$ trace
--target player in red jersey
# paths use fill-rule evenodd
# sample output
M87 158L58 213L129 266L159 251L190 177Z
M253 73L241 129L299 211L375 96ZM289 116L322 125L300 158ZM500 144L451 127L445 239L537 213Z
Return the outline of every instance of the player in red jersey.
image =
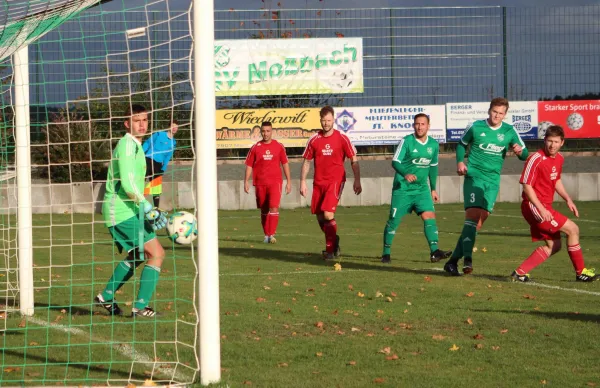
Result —
M511 275L514 281L526 282L530 280L528 272L545 261L550 256L558 252L561 248L561 231L567 235L567 241L568 253L576 273L576 280L586 282L594 281L596 277L594 270L585 268L583 256L579 241L579 228L575 223L562 214L552 208L552 204L555 191L562 197L573 214L578 218L578 210L562 184L561 176L564 157L558 152L564 143L564 131L562 127L554 125L547 129L544 139L544 148L529 156L519 181L523 186L521 212L530 226L532 241L544 241L546 245L536 248L533 252Z
M272 138L272 123L263 121L260 128L262 139L251 148L245 161L246 167L245 171L244 188L245 192L249 194L250 188L249 180L251 175L255 189L257 208L261 209L261 222L264 233L264 243L276 243L275 235L279 219L279 207L281 198L282 178L280 165L282 165L286 180L286 194L291 193L291 178L287 155L284 146Z
M326 249L323 253L325 260L331 260L336 256L340 256L339 237L337 233L337 226L334 216L346 179L344 164L346 158L350 159L354 177L354 183L353 187L355 194L359 195L362 191L360 179L360 170L356 154L356 150L347 136L333 128L334 122L334 110L329 106L324 106L320 112L320 122L322 129L308 140L303 156L304 160L302 166L301 173L300 192L302 196L306 197L308 190L306 182L311 160L314 160L314 173L313 190L311 202L311 212L316 215L318 223L325 235L326 243Z

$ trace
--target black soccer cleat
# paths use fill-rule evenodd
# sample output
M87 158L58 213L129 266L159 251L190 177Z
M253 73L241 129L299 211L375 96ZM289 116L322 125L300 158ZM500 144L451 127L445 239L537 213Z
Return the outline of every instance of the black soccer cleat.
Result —
M511 274L512 281L515 282L528 282L530 281L530 277L529 274L519 275L516 271L512 271L514 272Z
M155 318L154 317L161 315L160 314L149 307L144 307L146 308L139 310L141 309L133 308L132 311L132 317Z
M328 261L333 261L335 260L335 256L333 252L328 252L325 250L323 250L322 253L323 260Z
M391 263L391 258L389 254L384 254L386 255L382 255L381 260L382 263L389 264Z
M336 235L336 241L334 247L334 256L337 257L341 256L340 239L339 235Z
M101 294L98 294L94 299L94 303L99 306L103 307L109 314L109 315L118 316L122 316L123 312L122 311L118 305L114 300L110 301L106 301L103 299Z
M445 251L438 249L437 250L431 253L430 258L431 262L434 263L438 262L443 259L446 259L450 257L452 253L452 251Z
M457 264L453 263L449 261L450 262L445 263L444 267L444 271L448 273L452 276L461 276L460 272L458 270Z
M472 258L469 258L465 257L464 260L463 269L463 273L466 275L471 274L473 271Z

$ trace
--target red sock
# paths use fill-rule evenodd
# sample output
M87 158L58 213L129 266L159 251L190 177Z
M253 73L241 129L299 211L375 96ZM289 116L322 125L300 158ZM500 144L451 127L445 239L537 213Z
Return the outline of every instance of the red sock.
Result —
M271 236L275 235L278 224L279 214L278 212L269 212L267 218L267 229L268 233L267 235Z
M516 270L517 274L524 275L528 273L533 269L545 261L549 256L546 250L541 247L537 247L531 254Z
M582 271L584 268L584 260L580 245L576 244L577 245L572 245L568 246L568 252L569 256L577 275L580 275Z
M326 250L329 254L334 252L334 247L336 240L337 228L337 224L334 218L333 220L325 221L324 229L326 241Z
M261 224L263 229L264 235L268 236L267 222L268 214L269 213L262 213L261 211Z
M317 220L322 231L325 233L325 225L326 221L325 220L321 220L317 219Z

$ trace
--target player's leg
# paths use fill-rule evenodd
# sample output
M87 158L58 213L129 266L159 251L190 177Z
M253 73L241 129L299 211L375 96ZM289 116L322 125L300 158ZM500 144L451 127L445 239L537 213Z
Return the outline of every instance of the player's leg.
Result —
M567 247L569 256L576 273L576 280L579 281L587 282L596 280L596 275L593 269L589 269L585 268L583 254L579 242L579 227L572 221L564 216L566 219L559 230L567 235ZM553 210L554 220L557 220L556 213L561 214Z
M343 183L337 182L327 186L323 194L320 209L323 213L324 223L323 228L325 233L326 247L324 254L325 259L332 259L339 248L339 238L337 235L337 223L335 219L335 213L343 188Z
M393 190L392 195L388 219L384 228L383 235L383 248L381 260L382 263L391 263L391 249L393 241L395 237L396 231L403 217L411 212L413 208L413 200L412 196L408 196L398 190Z
M278 224L279 218L279 207L282 193L281 190L282 186L283 185L279 184L269 186L268 191L268 197L267 201L268 205L268 213L267 217L266 226L267 233L269 237L269 243L275 244L276 240L275 235Z
M443 259L450 257L452 251L444 251L438 248L439 237L439 233L436 220L435 211L435 207L429 189L427 189L417 195L414 199L414 207L416 212L421 218L423 220L424 232L430 251L429 258L431 262L437 262Z
M525 282L530 281L529 272L541 264L552 255L560 251L562 245L559 232L553 236L555 239L544 240L545 244L544 246L539 246L532 252L528 258L524 260L521 264L511 275L513 281ZM533 238L534 234L540 235L542 234L534 231L534 227L531 228Z
M164 249L147 223L144 235L144 251L146 258L146 263L142 271L140 278L140 285L136 300L132 309L132 316L145 317L151 318L158 314L152 308L148 307L149 302L151 299L158 283L162 265L165 255Z
M266 186L260 185L254 187L255 191L256 205L259 210L260 208L261 220L261 224L263 231L264 236L263 243L269 243L269 236L267 226L267 218L269 210L267 199L267 193Z

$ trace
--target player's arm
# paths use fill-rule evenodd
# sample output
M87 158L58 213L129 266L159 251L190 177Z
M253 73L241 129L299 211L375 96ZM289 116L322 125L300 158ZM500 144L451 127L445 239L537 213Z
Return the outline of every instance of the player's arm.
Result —
M135 157L138 144L128 144L129 142L134 143L136 142L131 138L126 138L126 143L120 143L120 151L118 161L118 166L121 179L121 186L128 197L137 204L144 202L145 198L143 194L143 190L136 186L135 177Z
M436 203L440 200L436 190L437 180L439 170L438 166L439 162L438 156L439 152L439 146L433 155L432 162L429 168L429 180L432 198Z
M249 193L250 189L249 179L250 179L252 173L252 169L253 170L251 166L246 165L245 171L244 184L244 191L247 193Z
M576 206L571 198L567 192L563 184L561 179L559 178L556 183L555 187L556 191L558 194L560 196L566 201L567 205L576 217L578 217L578 211Z
M351 159L351 166L353 171L354 179L354 184L353 186L355 194L358 195L362 192L362 188L360 180L360 168L357 156L355 154Z
M176 143L174 139L172 145L172 146L166 154L166 155L163 162L162 169L163 172L166 172L168 165L173 157L176 146Z
M395 153L392 159L392 166L396 173L400 175L410 182L414 181L417 178L411 174L407 174L409 165L407 160L403 164L403 161L407 153L406 146L404 139L402 139L398 145ZM415 178L411 180L411 178Z
M310 160L308 159L304 159L302 165L301 170L300 191L301 194L304 198L308 192L306 181L310 167Z
M291 191L291 175L289 165L289 163L286 163L282 165L285 177L286 177L286 194L289 194Z
M523 191L530 203L532 203L537 209L540 215L544 221L550 221L553 219L552 215L541 203L538 198L532 186L528 184L523 184Z
M464 164L464 159L466 155L467 146L473 141L473 130L471 124L465 131L460 141L458 142L456 150L457 173L460 177L460 175L466 175L467 171L467 167L465 163Z
M527 160L529 154L528 149L527 149L525 144L516 130L513 127L513 139L511 143L511 147L513 151L518 158L523 161Z
M548 221L552 220L552 214L543 206L534 190L533 185L537 177L538 172L537 168L542 159L541 154L535 153L527 160L520 178L520 182L523 187L523 192L530 203L534 205L544 221Z

